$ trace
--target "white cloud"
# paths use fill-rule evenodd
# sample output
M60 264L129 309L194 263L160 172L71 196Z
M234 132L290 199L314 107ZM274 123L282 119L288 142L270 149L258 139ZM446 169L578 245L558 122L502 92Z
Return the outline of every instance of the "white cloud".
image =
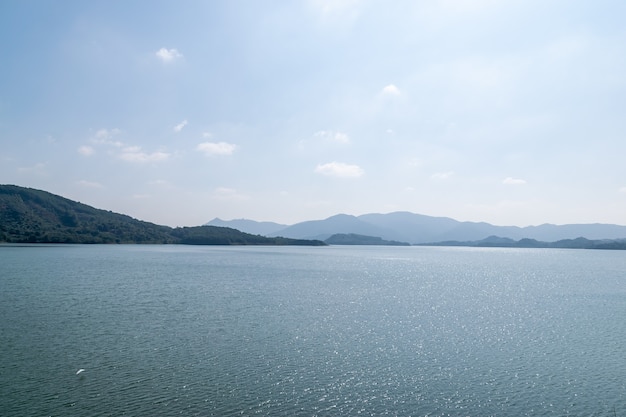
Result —
M172 49L160 48L155 54L158 58L167 63L179 58L181 58L184 56L176 49Z
M182 130L188 123L188 121L187 120L183 120L182 122L173 127L174 132L178 133L178 132L182 131Z
M114 136L122 132L116 128L112 128L114 129L100 129L96 132L95 137L98 139L109 139Z
M158 151L150 153L144 152L140 146L125 144L126 143L113 139L122 132L118 129L101 129L96 132L91 141L94 145L105 146L116 148L122 148L109 152L109 154L126 161L135 163L156 162L164 161L170 158L171 154L163 151ZM90 146L81 146L77 151L86 157L95 153L95 149Z
M100 145L107 145L117 147L121 147L125 145L119 141L114 141L113 138L121 133L120 129L115 128L113 129L101 129L97 131L91 140L92 143Z
M454 175L454 172L452 171L449 171L445 172L441 172L431 175L431 178L437 180L444 180L448 179Z
M207 138L208 139L213 137L213 134L209 132L203 132L202 136L203 138Z
M164 161L170 158L170 154L163 152L159 151L151 153L142 152L140 146L133 146L124 148L122 152L119 156L119 158L126 161L135 163L156 162Z
M103 187L100 183L96 182L93 182L85 180L81 180L77 182L77 184L83 187L92 188L103 188Z
M224 187L219 187L214 190L213 195L214 198L219 200L234 201L239 201L246 200L250 197L239 193L235 189Z
M162 180L158 179L159 180L154 180L149 182L149 183L147 184L156 186L167 187L171 185L171 183L170 182L166 180Z
M620 193L625 193L626 195L626 187L621 187L619 190Z
M364 173L363 169L357 165L353 165L337 162L331 162L324 164L320 164L315 168L315 172L323 175L344 178L356 178L361 177Z
M526 181L522 179L518 179L510 177L506 177L502 182L503 184L508 185L522 185L526 184Z
M97 139L106 139L110 138L110 136L120 132L116 129L111 130L105 129L100 129L96 132L95 137Z
M341 143L349 143L350 141L350 139L348 135L344 133L340 132L336 132L333 137L334 140Z
M138 153L141 151L141 147L139 146L129 146L123 149L124 154L125 153Z
M381 94L387 96L399 96L401 93L399 89L393 84L389 84L382 89Z
M197 150L204 153L208 156L217 155L230 155L237 149L237 145L224 142L205 142L197 145Z
M95 149L93 147L89 146L80 146L78 149L78 151L81 155L86 156L90 156L94 154L95 153Z
M339 143L346 144L350 143L350 138L348 134L343 132L333 131L328 131L322 130L315 133L314 136L326 140Z

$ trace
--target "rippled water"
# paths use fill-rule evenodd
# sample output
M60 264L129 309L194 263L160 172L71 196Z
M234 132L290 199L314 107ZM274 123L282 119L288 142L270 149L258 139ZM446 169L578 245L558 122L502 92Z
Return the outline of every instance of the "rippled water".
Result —
M0 416L304 415L525 416L626 416L626 252L614 251L397 247L319 247L51 246L0 246Z

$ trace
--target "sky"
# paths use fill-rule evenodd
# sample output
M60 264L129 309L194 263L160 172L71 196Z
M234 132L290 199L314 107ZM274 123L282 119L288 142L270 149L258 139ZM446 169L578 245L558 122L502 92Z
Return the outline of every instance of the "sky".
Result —
M45 190L95 207L170 226L195 226L217 217L226 220L242 218L288 224L324 218L341 213L354 215L403 211L504 225L591 223L626 224L626 2L619 0L339 0L91 1L3 0L0 6L0 182Z

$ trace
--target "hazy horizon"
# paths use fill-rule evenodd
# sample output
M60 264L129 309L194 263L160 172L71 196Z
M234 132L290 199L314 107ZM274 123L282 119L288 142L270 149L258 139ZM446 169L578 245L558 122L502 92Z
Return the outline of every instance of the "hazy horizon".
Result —
M265 220L259 220L241 217L237 218L227 218L215 217L203 223L203 225L211 222L215 220L219 220L225 222L230 222L243 220L244 221L251 221L261 223L267 222L290 226L303 222L312 221L322 221L334 216L343 215L353 216L358 218L363 215L374 214L380 214L384 215L407 211L399 210L398 211L384 212L371 212L358 214L342 213L338 213L322 218L312 218L293 223L282 223ZM587 224L607 224L621 226L626 226L624 223L601 223L597 222L589 223L550 223L548 222L519 226L512 224L497 224L484 221L462 220L447 216L431 215L422 213L408 212L409 213L431 217L448 218L462 222L488 223L497 226L514 226L522 228L527 227L534 227L546 225L551 225L560 226L572 224L580 225Z
M0 31L3 54L0 81L0 182L43 190L96 207L167 226L196 226L215 218L269 221L288 225L342 214L357 215L400 211L508 226L597 223L626 225L626 118L626 29L622 21L626 4L615 0L537 1L450 0L379 2L367 0L306 0L290 2L213 1L165 2L48 2L8 0L0 3Z

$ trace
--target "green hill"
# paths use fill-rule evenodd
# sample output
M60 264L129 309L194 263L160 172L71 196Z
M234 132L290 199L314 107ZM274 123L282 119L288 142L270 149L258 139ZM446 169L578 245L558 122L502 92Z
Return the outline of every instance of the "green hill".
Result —
M319 241L280 238L269 238L245 233L226 227L207 226L172 228L138 220L125 215L102 210L43 191L11 185L0 185L0 242L13 243L88 243L92 244L107 243L180 244L225 245L325 245Z
M553 242L545 242L527 238L516 241L512 239L495 236L490 236L486 238L478 241L448 241L420 244L417 246L454 246L477 247L525 248L547 248L570 249L603 249L626 250L626 239L612 239L592 240L581 237L574 239L564 239Z
M378 237L349 233L351 234L335 234L324 241L328 244L335 245L373 245L396 246L409 246L409 243L403 242L384 240L382 238Z

